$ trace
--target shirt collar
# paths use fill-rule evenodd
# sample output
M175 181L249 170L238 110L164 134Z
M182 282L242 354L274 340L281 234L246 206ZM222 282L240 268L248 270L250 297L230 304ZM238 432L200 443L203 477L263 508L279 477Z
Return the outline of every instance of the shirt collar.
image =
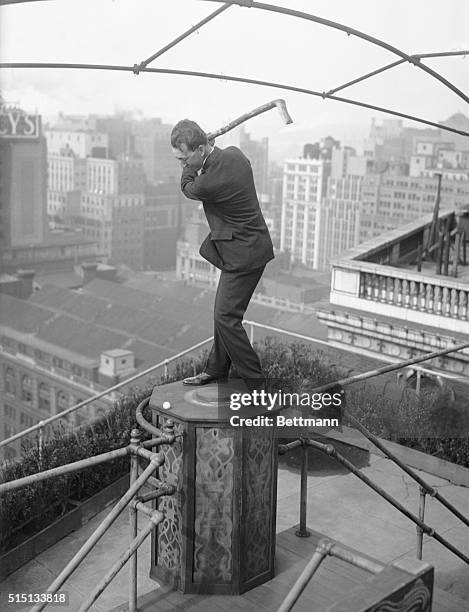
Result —
M202 166L202 170L206 170L211 164L217 155L220 150L217 146L213 146L213 147L211 151L207 156L204 161Z
M209 157L213 152L215 148L215 145L214 147L213 145L211 150L205 158L202 165L202 170L204 167L206 162Z

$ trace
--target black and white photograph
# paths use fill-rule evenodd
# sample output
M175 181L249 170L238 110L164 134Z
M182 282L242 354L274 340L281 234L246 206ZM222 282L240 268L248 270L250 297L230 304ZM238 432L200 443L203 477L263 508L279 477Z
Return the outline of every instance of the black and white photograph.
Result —
M0 0L0 612L469 612L469 2L463 0L139 0Z

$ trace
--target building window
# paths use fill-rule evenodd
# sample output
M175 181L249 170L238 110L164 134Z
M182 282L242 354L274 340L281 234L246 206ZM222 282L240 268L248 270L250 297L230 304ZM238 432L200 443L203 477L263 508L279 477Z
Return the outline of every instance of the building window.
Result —
M57 394L57 412L61 412L65 410L69 407L68 403L68 399L64 392L60 391Z
M5 417L9 419L9 420L16 421L16 412L14 407L8 404L4 404L4 413Z
M16 395L16 377L13 369L9 367L6 369L5 376L5 391L13 395Z
M6 439L10 437L15 433L14 429L10 425L4 424L4 439Z
M25 413L21 413L20 416L20 423L21 427L26 428L32 427L34 423L32 417Z
M39 384L39 408L46 412L50 412L50 388L44 383Z
M31 377L28 375L23 375L21 382L21 399L29 403L32 402L33 398L32 387L33 385Z

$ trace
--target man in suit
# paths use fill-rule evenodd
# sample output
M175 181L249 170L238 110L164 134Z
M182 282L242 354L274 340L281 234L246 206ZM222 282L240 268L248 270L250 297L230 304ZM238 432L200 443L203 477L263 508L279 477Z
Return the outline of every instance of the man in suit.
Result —
M179 122L172 130L171 143L174 155L182 164L181 188L186 197L203 202L204 211L210 228L210 233L200 247L200 254L208 261L221 270L214 306L214 340L204 372L183 380L185 385L201 385L227 378L231 364L235 366L238 375L254 388L263 375L259 359L251 345L242 323L243 317L253 293L261 277L267 262L274 258L272 241L258 202L251 165L249 161L239 149L232 146L222 149L209 143L206 133L194 122L186 119Z

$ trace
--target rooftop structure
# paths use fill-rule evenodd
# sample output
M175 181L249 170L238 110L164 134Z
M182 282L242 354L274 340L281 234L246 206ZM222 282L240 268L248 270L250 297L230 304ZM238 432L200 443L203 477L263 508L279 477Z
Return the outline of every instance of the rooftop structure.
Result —
M439 219L429 216L389 232L350 250L333 263L329 305L320 309L318 316L328 327L328 337L335 345L366 354L374 354L387 361L399 360L449 347L469 336L468 306L469 302L469 271L466 256L467 235L465 215L448 212L440 215ZM462 389L457 385L469 383L469 351L463 350L429 362L430 374L433 370L435 380L442 373L449 374L449 384L456 388L461 404L467 404L467 388Z

